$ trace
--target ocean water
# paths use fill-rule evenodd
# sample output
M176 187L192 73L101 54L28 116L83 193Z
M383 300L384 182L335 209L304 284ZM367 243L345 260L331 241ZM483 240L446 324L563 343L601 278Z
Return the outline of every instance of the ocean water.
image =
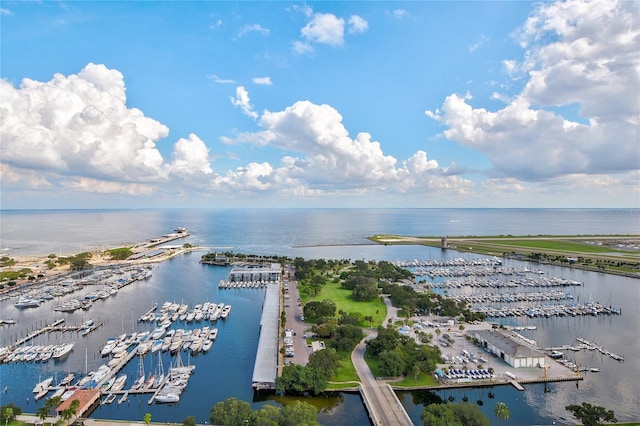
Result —
M287 255L292 257L389 260L476 256L418 246L382 246L369 243L366 236L388 233L408 235L539 235L640 233L639 210L561 209L311 209L177 210L7 211L0 212L0 247L6 255L67 254L139 242L171 231L178 226L186 226L193 234L183 241L202 246L204 251L190 253L154 266L152 278L121 289L116 296L96 303L89 311L62 315L51 310L60 301L51 301L39 309L17 311L9 301L0 302L1 317L18 319L18 325L0 328L0 345L10 341L53 318L64 317L68 323L79 323L89 318L104 324L86 338L68 334L51 335L39 343L77 340L73 353L61 363L0 365L0 374L1 404L13 401L30 413L37 410L31 391L38 378L95 369L104 361L97 353L108 337L145 328L135 320L154 303L173 301L194 305L208 300L233 304L229 320L219 324L219 336L210 353L182 360L196 365L196 371L177 405L148 405L146 397L130 397L127 403L101 406L91 417L139 420L149 411L154 421L180 422L190 414L200 423L207 421L212 405L231 396L251 402L256 409L264 403L281 404L287 401L266 393L254 394L250 386L257 341L262 295L260 290L219 290L216 282L225 277L229 269L199 265L200 256L207 251L222 248L247 253ZM400 393L401 401L417 425L424 404L439 399L482 401L481 409L491 418L494 403L500 400L508 403L511 412L510 425L549 424L568 416L564 405L586 401L614 409L619 421L640 420L640 394L636 383L640 382L640 313L640 280L556 267L542 267L547 274L583 281L575 297L600 301L623 309L622 316L530 320L539 328L529 336L544 346L573 344L575 337L584 337L626 357L624 364L589 352L575 354L581 364L601 368L603 372L590 374L577 386L573 383L528 386L524 393L508 387L472 390ZM369 424L358 394L337 393L310 400L321 409L320 421L326 425ZM145 357L143 367L147 373L158 367L157 355ZM124 370L132 377L137 375L140 365L135 359ZM165 368L176 360L165 354L161 358Z

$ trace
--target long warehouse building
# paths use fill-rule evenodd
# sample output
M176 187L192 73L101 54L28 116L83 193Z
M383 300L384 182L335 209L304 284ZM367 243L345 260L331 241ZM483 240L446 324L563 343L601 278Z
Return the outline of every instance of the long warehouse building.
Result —
M275 284L267 284L260 323L260 332L258 346L252 380L252 387L255 389L275 389L275 382L277 375L278 352L280 311L279 301L280 293L280 286Z

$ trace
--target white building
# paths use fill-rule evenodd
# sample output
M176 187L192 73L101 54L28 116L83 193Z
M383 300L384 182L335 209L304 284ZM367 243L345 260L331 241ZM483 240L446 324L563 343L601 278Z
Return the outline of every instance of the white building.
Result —
M477 339L481 345L488 351L504 361L512 367L516 368L531 367L544 367L545 363L545 355L540 351L532 347L524 345L518 342L510 335L497 330L477 330L470 333L472 337Z

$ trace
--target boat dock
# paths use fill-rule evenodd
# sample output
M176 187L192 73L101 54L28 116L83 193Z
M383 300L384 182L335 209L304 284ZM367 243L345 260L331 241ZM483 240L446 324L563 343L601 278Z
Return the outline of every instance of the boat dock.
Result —
M85 335L88 334L103 325L103 321L92 325L88 327L84 325L74 325L58 326L52 327L47 331L52 332L60 331L58 332L81 332Z
M138 322L142 322L146 320L144 319L147 317L157 310L157 303L154 303L154 304L148 311L143 314L138 318Z
M580 337L576 337L576 340L584 345L586 349L591 350L598 350L601 354L609 356L614 359L622 362L624 361L624 357L611 352L600 345L598 345Z
M42 334L50 331L54 331L53 329L61 324L65 322L65 319L59 319L52 322L52 323L34 331L26 336L18 340L13 344L9 346L11 350L29 341Z
M524 391L525 389L522 385L515 380L514 381L513 379L508 382L519 391Z

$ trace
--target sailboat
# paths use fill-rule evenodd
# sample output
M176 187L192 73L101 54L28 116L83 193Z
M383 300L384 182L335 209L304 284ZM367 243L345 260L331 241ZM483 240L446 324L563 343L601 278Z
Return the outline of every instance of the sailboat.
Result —
M162 383L164 379L164 371L161 354L159 352L158 354L158 364L156 370L155 379L153 384L153 388L159 388Z
M145 380L145 375L144 368L143 359L141 355L139 355L139 376L135 383L132 385L131 389L134 390L138 389L144 384Z

